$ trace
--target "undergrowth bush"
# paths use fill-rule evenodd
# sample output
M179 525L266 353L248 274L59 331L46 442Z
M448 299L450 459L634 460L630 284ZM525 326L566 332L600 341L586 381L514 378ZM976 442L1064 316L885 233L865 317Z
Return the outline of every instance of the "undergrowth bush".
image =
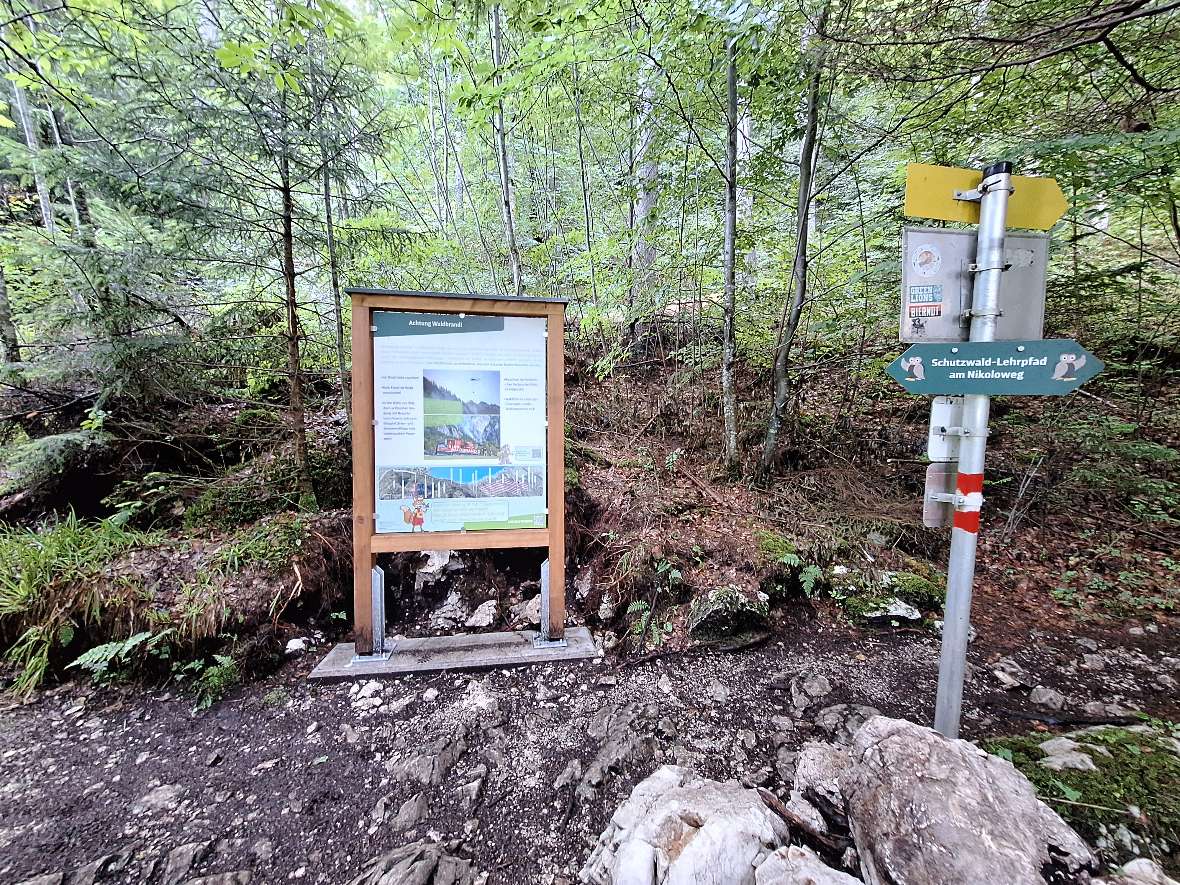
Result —
M292 453L287 449L277 449L270 454L257 458L206 483L204 490L189 504L184 514L184 524L188 527L232 527L254 522L277 513L302 510L297 471ZM351 504L351 470L347 446L341 441L312 435L309 439L308 461L317 507L328 510L346 507Z
M18 695L27 695L45 679L52 664L75 657L70 667L88 673L99 682L155 673L191 683L203 699L215 698L238 678L214 652L237 639L239 633L273 621L304 589L304 580L321 581L317 556L292 571L291 564L299 560L310 531L308 516L286 513L241 529L218 542L166 544L160 534L131 530L114 518L90 523L72 516L36 531L0 527L0 650L17 674L11 687ZM274 576L259 583L259 575Z
M27 693L41 682L48 667L50 651L56 645L64 647L72 643L76 628L97 622L106 606L113 602L103 594L100 584L92 579L117 556L135 547L155 543L159 538L147 533L131 530L111 520L83 522L72 513L62 521L36 530L0 527L0 639L9 645L5 656L21 670L14 687L18 693Z
M1071 468L1061 490L1075 489L1107 495L1113 491L1122 497L1129 512L1141 521L1180 525L1180 484L1174 478L1180 474L1180 450L1138 437L1139 425L1105 416L1099 419L1067 421L1062 426L1062 440L1074 451L1085 453L1085 457Z
M109 435L98 429L85 428L17 442L6 447L3 456L3 471L8 477L7 481L0 481L0 494L7 494L18 491L41 488L61 475L68 465L75 462L87 452L104 446L110 439Z

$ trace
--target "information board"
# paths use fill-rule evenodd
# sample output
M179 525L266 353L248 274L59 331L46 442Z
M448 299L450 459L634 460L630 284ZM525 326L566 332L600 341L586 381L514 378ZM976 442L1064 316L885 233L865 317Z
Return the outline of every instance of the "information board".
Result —
M373 577L379 554L415 551L526 548L548 548L547 567L541 570L544 619L539 637L545 642L561 640L565 626L564 375L565 299L558 297L527 297L356 288L346 290L351 300L352 379L353 587L356 655L364 657L384 647L376 641L385 625L375 617Z
M375 529L377 533L399 532L472 531L546 527L546 318L379 310L372 313L374 392Z

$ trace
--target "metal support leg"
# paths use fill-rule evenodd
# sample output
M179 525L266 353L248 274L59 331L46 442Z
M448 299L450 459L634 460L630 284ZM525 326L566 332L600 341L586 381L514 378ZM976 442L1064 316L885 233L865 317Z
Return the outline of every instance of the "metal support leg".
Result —
M565 638L555 640L551 638L549 625L550 597L551 584L550 579L550 562L547 558L541 565L541 575L540 635L533 641L534 647L540 648L559 647L566 647L566 642Z
M373 640L373 653L369 655L357 655L352 658L354 663L372 662L388 659L392 651L392 645L386 638L385 585L385 578L384 571L378 565L372 568L371 579L371 601Z

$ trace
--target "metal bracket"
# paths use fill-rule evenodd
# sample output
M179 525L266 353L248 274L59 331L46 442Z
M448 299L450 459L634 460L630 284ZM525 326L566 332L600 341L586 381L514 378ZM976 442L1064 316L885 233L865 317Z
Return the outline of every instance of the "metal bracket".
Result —
M541 587L540 630L539 635L533 639L533 647L538 649L551 648L562 648L567 646L565 638L553 639L549 636L550 594L550 561L546 557L541 566L540 582Z
M941 493L937 492L931 493L927 496L929 500L952 504L957 508L967 503L968 497L957 492L949 493Z
M384 643L382 652L368 655L354 655L351 659L350 664L356 664L377 663L387 661L395 650L396 646L396 642L390 639L386 638Z
M969 321L971 317L978 316L990 316L1001 317L1005 313L1001 310L989 311L975 310L969 308L961 312L961 320L965 320Z
M938 434L945 436L952 436L969 437L972 435L972 431L968 428L957 426L952 427L938 427Z
M969 264L968 265L968 271L974 273L979 273L992 270L1000 270L1001 272L1005 272L1011 269L1011 263L993 267L984 267L974 262Z
M1001 188L995 185L988 187L982 183L975 188L968 190L954 190L954 199L960 201L979 202L984 194L990 193L996 191L1005 191L1009 194L1014 193L1014 188L1010 186L1006 188Z

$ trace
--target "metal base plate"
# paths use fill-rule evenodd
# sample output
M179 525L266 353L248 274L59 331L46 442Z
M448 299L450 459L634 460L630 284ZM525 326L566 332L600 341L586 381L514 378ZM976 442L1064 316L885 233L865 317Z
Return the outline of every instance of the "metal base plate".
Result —
M524 631L403 639L384 657L356 656L353 643L338 644L316 667L308 678L337 681L447 670L479 669L594 658L600 653L587 627L566 628L564 640L542 645L535 643L540 637L537 631Z
M380 662L388 659L395 649L396 645L394 640L386 638L383 644L383 651L374 653L369 655L358 655L354 653L351 659L351 664L360 664Z

